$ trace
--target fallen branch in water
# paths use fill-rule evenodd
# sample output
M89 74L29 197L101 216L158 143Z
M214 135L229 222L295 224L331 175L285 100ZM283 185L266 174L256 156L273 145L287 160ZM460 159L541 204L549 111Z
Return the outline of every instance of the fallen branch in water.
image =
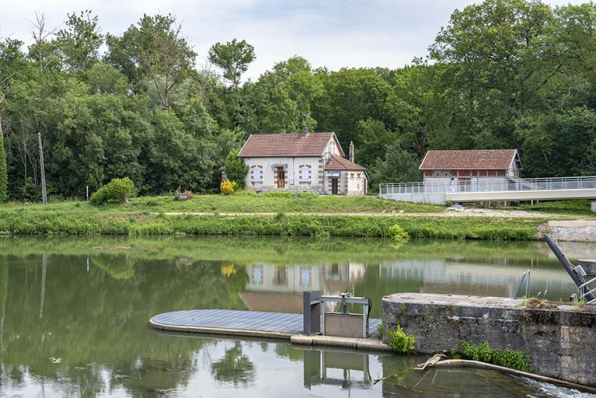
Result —
M445 360L440 360L446 355L437 354L424 363L416 366L414 369L423 370L429 367L467 367L497 370L506 373L529 378L537 380L570 388L578 389L591 392L596 394L596 388L558 379L517 370L496 365L479 361L455 359Z

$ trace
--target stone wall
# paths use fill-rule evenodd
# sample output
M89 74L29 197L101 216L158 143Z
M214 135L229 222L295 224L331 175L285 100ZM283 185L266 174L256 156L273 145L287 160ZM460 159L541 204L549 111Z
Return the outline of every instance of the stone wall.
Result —
M560 303L545 303L537 305L524 305L522 301L505 298L447 295L412 293L402 293L384 297L382 301L384 340L388 342L388 329L394 330L398 324L407 332L416 337L415 350L424 353L435 353L458 349L463 340L476 344L487 342L492 348L518 350L530 355L534 373L596 387L596 305L577 306Z

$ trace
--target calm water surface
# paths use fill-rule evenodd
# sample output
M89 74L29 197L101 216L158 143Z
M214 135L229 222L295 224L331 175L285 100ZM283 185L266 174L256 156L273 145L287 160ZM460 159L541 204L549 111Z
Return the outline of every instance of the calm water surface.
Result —
M567 299L575 287L543 243L501 243L418 241L399 246L386 241L349 239L223 238L143 239L112 238L64 239L0 238L0 397L58 397L67 396L100 397L108 396L125 397L197 396L206 397L348 397L411 396L588 396L581 393L487 371L452 369L422 373L408 369L427 358L384 355L328 350L308 350L278 342L250 341L164 334L148 329L148 319L155 314L175 310L212 308L301 313L302 290L320 290L328 295L345 291L374 298L372 316L380 317L379 305L382 295L398 292L419 292L511 296L523 271L532 270L532 294L547 290L549 300ZM593 245L566 245L567 256L573 259L596 255Z

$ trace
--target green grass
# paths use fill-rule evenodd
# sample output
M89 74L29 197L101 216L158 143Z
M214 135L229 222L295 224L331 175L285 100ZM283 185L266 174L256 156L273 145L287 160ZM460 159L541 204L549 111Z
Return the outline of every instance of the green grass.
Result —
M500 240L536 240L537 226L546 220L496 217L452 217L436 216L444 207L390 201L369 197L339 197L295 194L255 195L244 194L230 196L214 195L197 196L187 201L176 201L169 197L151 197L137 198L127 205L119 204L97 206L84 202L65 201L47 205L10 203L0 207L0 235L119 235L140 236L163 235L216 235L297 236L390 237L390 229L397 224L413 238ZM270 213L274 214L224 216L223 213ZM169 213L206 213L209 215L165 215ZM371 215L345 215L345 213L362 213ZM422 213L415 216L407 216L410 212ZM404 213L397 217L392 213Z
M219 195L198 195L188 200L178 201L169 196L155 196L134 198L129 205L110 204L101 206L95 206L85 202L68 201L52 203L45 206L38 204L25 205L21 203L10 203L0 206L0 210L5 209L19 211L24 208L30 211L57 211L73 213L97 213L107 210L120 213L157 212L238 213L275 213L279 212L298 213L385 213L401 212L434 213L443 211L446 207L384 200L369 196L352 197L338 196L321 196L313 194L296 194L284 192L268 194L253 195L243 192L231 196Z
M321 237L333 236L356 237L388 237L390 228L397 223L413 238L466 239L493 240L535 240L539 221L532 220L500 218L460 217L400 217L386 216L298 215L288 216L281 214L274 216L257 215L253 216L172 216L123 213L106 211L86 214L51 211L46 212L4 211L0 213L0 233L15 235L125 235L138 236L165 235L246 235L314 236Z
M518 208L528 211L568 215L572 215L596 217L596 213L591 212L591 200L570 200L568 201L562 201L542 202L532 205L529 203L520 204Z

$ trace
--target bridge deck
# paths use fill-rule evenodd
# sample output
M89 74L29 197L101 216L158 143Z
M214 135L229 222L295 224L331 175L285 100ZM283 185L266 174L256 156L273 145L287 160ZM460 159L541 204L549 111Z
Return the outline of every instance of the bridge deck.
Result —
M155 328L170 331L188 332L237 336L274 338L290 340L291 336L303 333L303 314L294 314L248 311L222 310L187 310L164 313L157 315L150 319L150 325ZM379 319L369 319L369 338L376 338L378 324L382 321Z

